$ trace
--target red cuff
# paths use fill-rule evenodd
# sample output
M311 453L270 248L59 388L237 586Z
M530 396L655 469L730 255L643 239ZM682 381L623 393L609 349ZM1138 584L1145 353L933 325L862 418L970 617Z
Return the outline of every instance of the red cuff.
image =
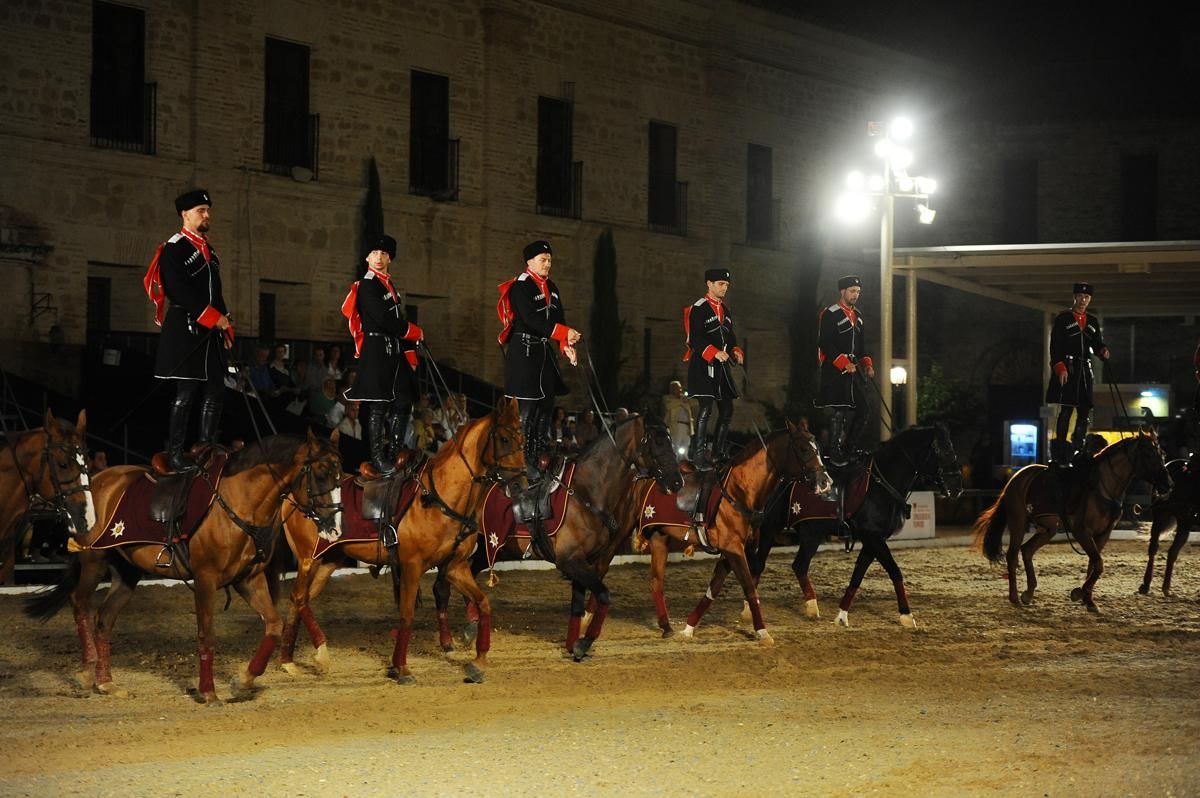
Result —
M872 358L868 356L864 356L858 361L861 366L867 369L873 369L873 362Z
M701 354L702 358L707 362L711 362L719 351L715 346L709 345Z
M833 365L839 370L844 372L850 364L848 356L844 354L840 354L833 360Z
M1053 369L1056 375L1061 376L1067 373L1068 370L1066 364L1063 362L1059 362L1053 365Z
M423 331L418 325L410 322L403 339L410 341L419 341L423 336Z
M200 315L197 320L198 323L207 328L213 328L221 318L222 314L213 306L209 305Z
M555 340L559 341L562 346L567 346L567 339L570 328L564 325L556 323L551 333L550 337Z
M405 357L411 368L415 371L418 367L418 356L415 350L409 350L405 352Z

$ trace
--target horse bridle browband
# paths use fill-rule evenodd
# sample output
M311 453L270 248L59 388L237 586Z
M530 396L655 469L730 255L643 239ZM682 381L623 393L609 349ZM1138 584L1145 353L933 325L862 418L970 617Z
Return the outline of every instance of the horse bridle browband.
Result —
M22 467L16 451L17 446L10 435L8 448L25 492L28 509L26 515L71 520L71 510L67 502L68 497L77 493L90 492L91 487L86 478L87 472L85 449L71 444L52 441L49 429L42 429L46 440L41 452L42 467L36 472L29 472L28 476ZM57 464L51 454L53 450L65 451L69 459L76 463L78 472L73 479L65 482L60 477ZM53 497L45 497L37 490L36 485L43 470L47 472L55 491ZM80 535L88 530L79 530ZM70 481L79 484L69 485Z

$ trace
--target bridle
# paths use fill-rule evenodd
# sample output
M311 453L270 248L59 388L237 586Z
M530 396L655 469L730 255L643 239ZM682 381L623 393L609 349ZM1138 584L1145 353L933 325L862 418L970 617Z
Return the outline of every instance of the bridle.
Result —
M640 468L639 479L653 479L667 495L676 492L667 486L673 475L682 483L682 477L679 471L678 464L671 449L670 431L663 422L642 415L644 425L643 432L636 449L637 455L633 462L626 462L630 468ZM668 453L670 465L666 465L663 458L655 450L655 439L665 439L667 443L665 449ZM618 450L618 454L624 459L624 455Z
M61 520L65 518L75 529L76 535L87 533L87 522L85 517L83 530L79 528L80 522L67 498L78 493L85 493L85 506L89 503L91 488L87 470L86 452L84 447L67 442L52 440L49 429L42 429L45 442L40 454L40 464L36 471L27 472L22 467L16 451L18 443L10 438L8 449L22 483L28 508L25 517L31 519ZM74 462L77 472L69 479L64 479L60 472L61 467L54 456L54 452L63 452L67 459ZM43 496L37 487L43 476L47 476L54 491L52 496Z
M898 446L900 454L914 471L906 489L902 492L893 485L882 472L876 459L872 459L870 469L873 477L894 499L902 504L906 504L908 495L919 477L923 477L932 480L941 496L948 498L957 491L951 491L947 481L951 476L958 476L957 462L951 443L942 444L943 432L936 427L930 428L933 436L919 463L913 459L906 446ZM931 471L928 467L931 459L936 466Z

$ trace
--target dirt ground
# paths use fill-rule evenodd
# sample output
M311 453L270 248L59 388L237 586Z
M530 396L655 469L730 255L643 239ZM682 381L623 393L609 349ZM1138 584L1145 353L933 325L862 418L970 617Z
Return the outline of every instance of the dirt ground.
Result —
M1086 564L1064 544L1040 552L1040 592L1034 605L1021 611L1008 605L1001 573L968 548L900 550L919 630L901 628L889 581L873 567L845 628L835 625L836 603L853 564L842 552L821 552L813 566L823 617L808 621L785 555L773 557L761 587L765 615L777 645L767 649L752 640L734 593L721 597L692 640L659 638L643 565L619 566L609 576L615 606L592 658L580 665L560 656L569 588L551 572L506 572L491 592L497 621L486 684L462 684L464 653L440 653L427 589L410 660L419 683L404 688L384 680L392 622L390 585L363 575L336 579L315 607L329 638L334 670L323 676L311 667L312 649L298 646L299 677L269 668L254 699L208 709L186 692L196 679L190 591L145 585L120 620L113 648L115 678L133 694L123 700L80 691L71 683L78 653L69 611L42 625L23 618L20 596L0 596L0 749L4 751L0 796L252 795L257 796L488 795L858 795L1200 796L1200 561L1185 551L1172 597L1136 595L1146 545L1113 542L1096 596L1103 614L1092 616L1068 599ZM251 654L262 627L237 596L230 610L219 616L218 689L227 698L229 679ZM707 583L711 561L671 564L667 595L678 630Z

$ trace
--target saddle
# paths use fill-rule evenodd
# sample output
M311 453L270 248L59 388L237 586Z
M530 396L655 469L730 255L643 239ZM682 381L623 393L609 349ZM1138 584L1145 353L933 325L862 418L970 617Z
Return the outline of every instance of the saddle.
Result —
M512 498L512 506L514 517L523 524L529 525L541 520L551 519L553 515L552 496L570 480L563 480L568 463L565 457L546 464L540 468L544 476L541 480Z
M521 496L510 498L502 485L492 485L485 498L482 527L489 567L493 566L499 553L509 538L515 536L533 538L533 526L540 523L547 540L557 533L565 517L570 496L570 488L575 472L575 463L563 460L556 473L547 475L542 481L538 492L545 495L545 503L539 502L534 520L525 520L517 508Z

